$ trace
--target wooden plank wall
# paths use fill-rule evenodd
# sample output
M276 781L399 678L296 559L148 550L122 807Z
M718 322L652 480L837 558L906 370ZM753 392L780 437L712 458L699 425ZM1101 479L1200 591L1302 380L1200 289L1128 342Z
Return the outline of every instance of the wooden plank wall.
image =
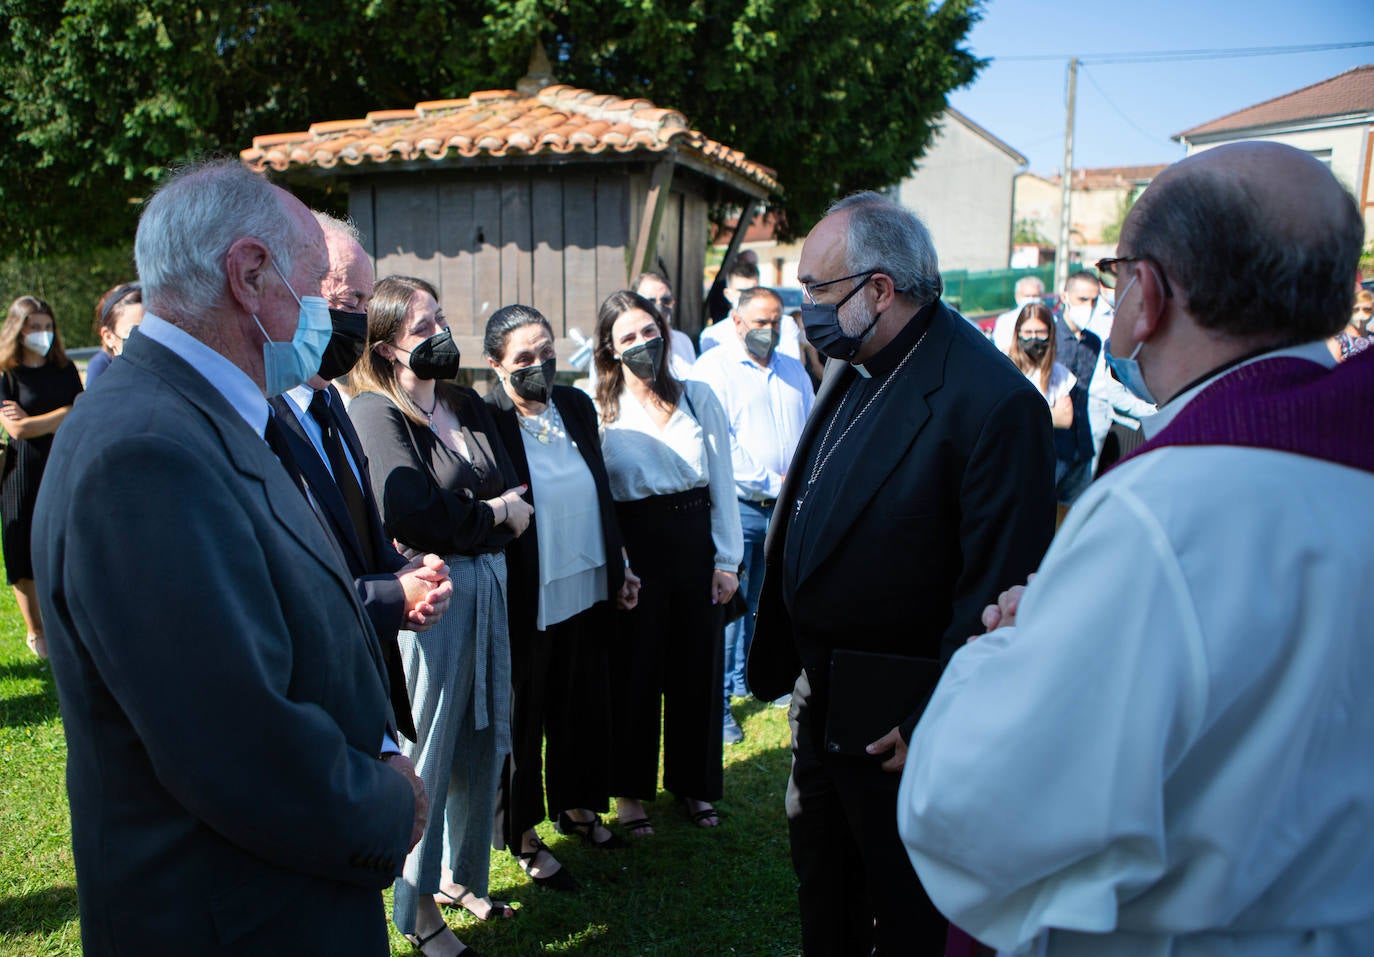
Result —
M695 337L704 325L704 296L702 288L708 232L708 204L705 198L689 188L682 188L683 176L675 176L668 203L659 225L654 267L665 271L678 302L674 315L677 327ZM630 195L632 203L630 248L634 245L637 230L648 195L649 175L632 176Z
M505 304L522 303L538 307L549 319L561 341L572 326L592 336L598 305L627 282L627 248L631 242L629 178L623 170L511 170L484 176L399 174L356 181L350 188L350 212L376 265L378 278L398 274L418 276L434 284L467 366L480 365L480 338L491 313ZM571 342L560 341L560 354L571 352ZM699 240L704 257L704 225ZM673 244L681 244L675 225Z

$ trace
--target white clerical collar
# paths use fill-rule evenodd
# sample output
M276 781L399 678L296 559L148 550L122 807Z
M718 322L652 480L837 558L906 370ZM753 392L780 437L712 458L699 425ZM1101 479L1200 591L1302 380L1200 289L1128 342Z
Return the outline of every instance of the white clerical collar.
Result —
M1285 357L1303 359L1321 364L1328 369L1337 363L1323 339L1260 354L1228 367L1176 396L1154 414L1141 418L1141 430L1148 441L1170 424L1180 411L1205 388L1232 371L1257 361Z
M867 369L863 363L851 363L852 367L863 377L867 379L872 379L872 373Z

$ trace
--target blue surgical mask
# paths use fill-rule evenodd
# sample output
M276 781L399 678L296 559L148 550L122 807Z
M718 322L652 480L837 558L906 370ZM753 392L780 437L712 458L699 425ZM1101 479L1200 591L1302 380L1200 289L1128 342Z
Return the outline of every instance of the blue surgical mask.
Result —
M23 336L23 345L36 354L46 357L55 339L53 331L30 332Z
M1137 357L1143 346L1143 341L1138 343L1130 357L1118 358L1111 353L1111 343L1109 339L1104 345L1104 359L1114 377L1130 392L1145 402L1157 405L1157 401L1144 380ZM1135 282L1134 276L1117 298L1118 308Z
M296 330L291 340L284 342L272 341L254 313L253 318L266 340L263 347L265 391L268 396L279 395L305 382L317 373L333 330L329 309L325 300L317 296L298 297L274 259L272 265L299 306L299 316Z

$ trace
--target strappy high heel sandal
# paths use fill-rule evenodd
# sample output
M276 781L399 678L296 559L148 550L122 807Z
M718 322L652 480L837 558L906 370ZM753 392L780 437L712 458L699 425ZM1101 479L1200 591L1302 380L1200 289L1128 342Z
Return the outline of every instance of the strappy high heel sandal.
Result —
M511 852L520 868L540 887L563 891L577 891L578 884L565 866L560 866L559 870L545 876L537 876L531 872L539 853L547 852L552 859L551 851L536 837L534 849L528 852Z
M604 850L618 849L627 846L627 842L607 829L608 836L599 842L594 837L598 825L605 826L597 815L591 821L582 822L575 820L565 811L560 811L554 826L558 833L569 836L576 835L592 847Z

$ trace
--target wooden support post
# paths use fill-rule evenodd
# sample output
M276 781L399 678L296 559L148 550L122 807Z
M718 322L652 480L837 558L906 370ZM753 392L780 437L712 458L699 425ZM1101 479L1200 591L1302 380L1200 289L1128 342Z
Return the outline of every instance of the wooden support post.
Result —
M746 233L754 218L762 208L763 202L757 199L749 199L743 207L715 278L702 305L701 323L704 329L710 317L707 312L711 300L719 290L724 288L726 272L736 256Z
M634 251L626 278L627 286L636 274L652 269L657 253L657 234L669 197L675 162L671 154L662 158L653 169L644 208L641 215Z

